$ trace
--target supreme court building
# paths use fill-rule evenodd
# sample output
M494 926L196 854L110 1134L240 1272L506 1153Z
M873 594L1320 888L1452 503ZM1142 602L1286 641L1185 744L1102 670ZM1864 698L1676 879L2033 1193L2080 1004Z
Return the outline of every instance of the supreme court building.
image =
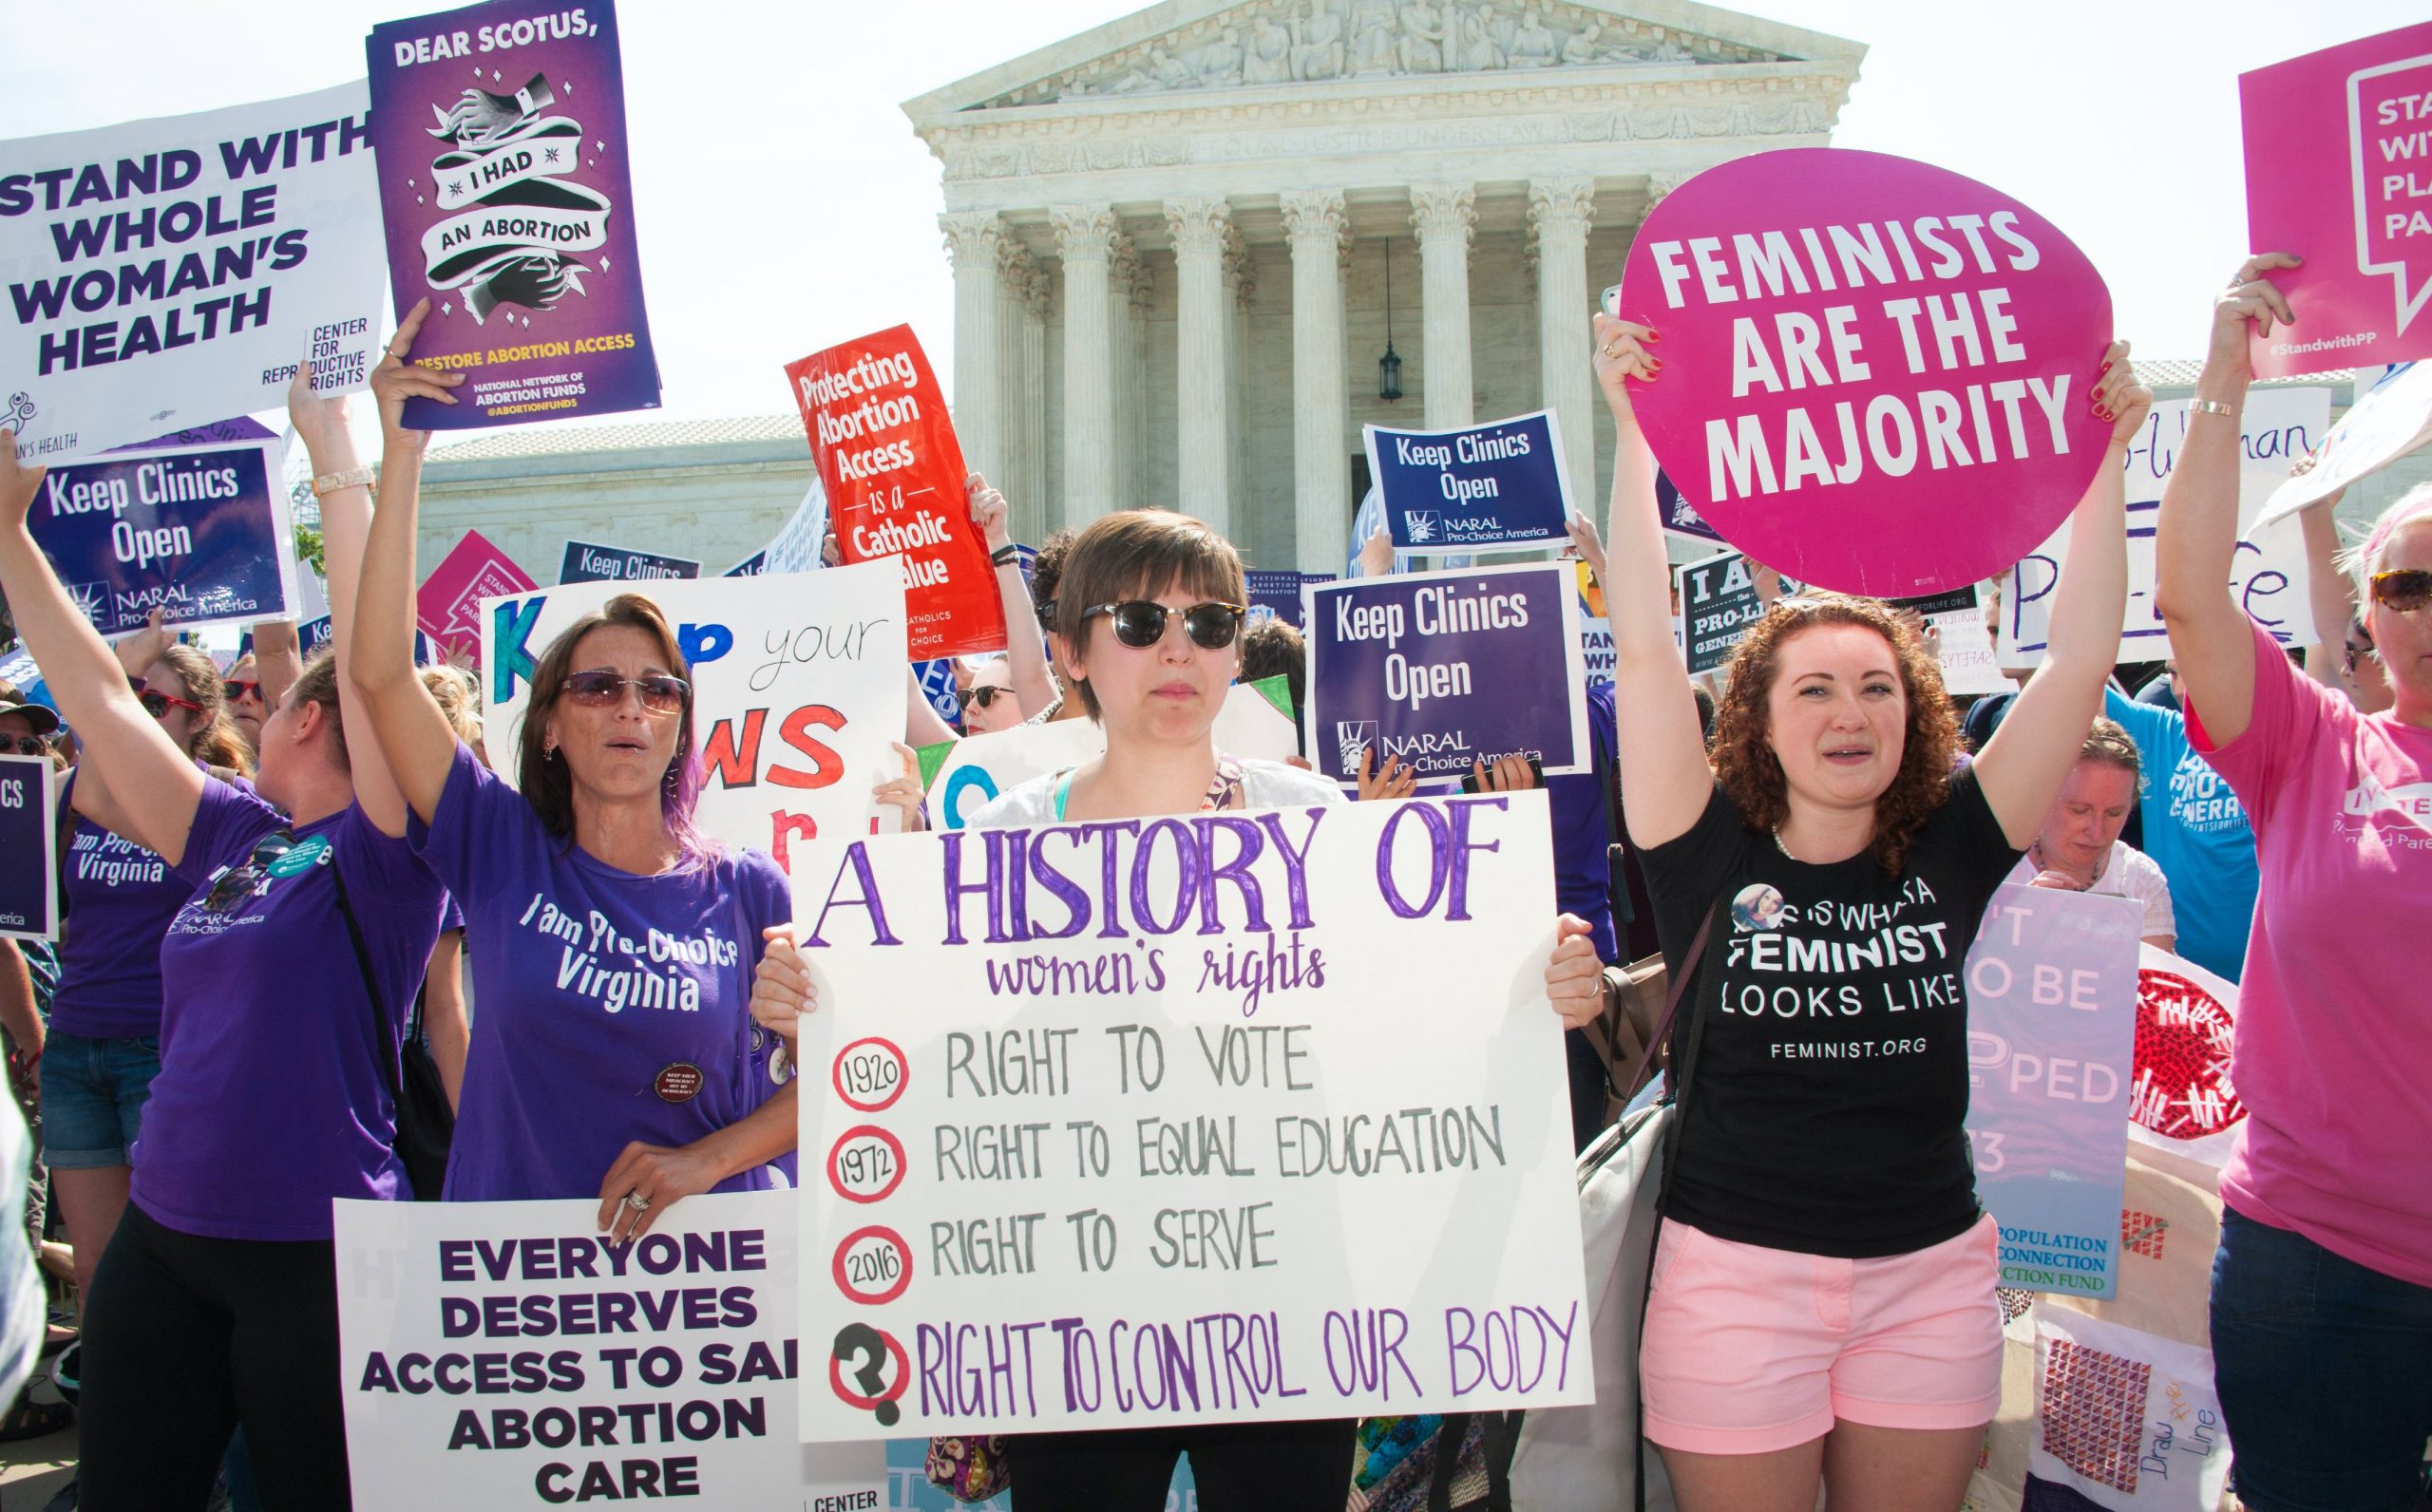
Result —
M1631 233L1667 189L1711 164L1764 149L1825 144L1865 54L1861 45L1681 0L1606 4L1509 0L1169 0L908 102L913 128L943 164L943 231L956 279L953 412L971 465L1004 483L1022 539L1135 503L1178 506L1226 532L1257 565L1340 570L1365 472L1361 425L1448 427L1543 407L1557 412L1575 502L1597 515L1612 445L1589 369L1589 317L1602 288L1618 281ZM1401 357L1398 401L1380 398L1379 358Z
M956 289L951 409L968 463L1005 489L1020 540L1130 504L1176 506L1217 524L1256 566L1340 571L1366 471L1360 426L1445 427L1548 406L1557 413L1575 502L1597 517L1612 443L1589 370L1589 316L1600 290L1617 281L1632 232L1665 191L1706 166L1758 150L1824 144L1857 74L1863 46L1683 0L1168 0L906 103L911 126L944 166L942 228ZM711 422L510 427L431 450L419 552L426 573L467 527L478 527L547 582L564 539L653 540L718 570L757 549L791 513L811 473L799 418L791 413ZM1390 348L1400 361L1397 401L1381 398L1379 361Z

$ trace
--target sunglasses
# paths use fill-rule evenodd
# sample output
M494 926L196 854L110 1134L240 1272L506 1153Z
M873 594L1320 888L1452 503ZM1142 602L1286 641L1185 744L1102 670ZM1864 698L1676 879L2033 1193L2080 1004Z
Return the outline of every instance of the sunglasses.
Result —
M197 702L150 690L142 679L130 679L130 687L147 714L157 719L164 717L171 707L182 708L198 714L205 711L202 706Z
M2432 570L2419 569L2391 570L2376 574L2369 579L2370 595L2380 604L2402 613L2412 613L2423 609L2432 599Z
M625 688L635 688L643 710L659 714L675 713L687 706L692 689L685 680L667 674L655 674L630 679L614 671L597 670L570 673L560 685L562 693L578 706L602 709L621 704Z
M982 685L958 692L959 706L964 709L975 708L984 710L990 708L998 695L1010 695L1011 689L997 685Z
M282 832L265 836L257 841L246 863L223 873L214 883L201 900L201 908L214 915L222 915L232 912L252 897L267 876L269 865L295 847L294 838Z
M18 754L28 756L46 755L48 747L44 737L33 735L0 736L0 750L12 750Z
M228 680L223 683L223 694L226 701L232 704L248 697L258 698L259 684L257 680Z
M1102 614L1110 616L1116 639L1130 648L1144 649L1157 645L1163 638L1171 610L1162 603L1147 600L1130 600L1089 607L1082 615L1083 622ZM1203 650L1216 651L1233 644L1246 612L1245 606L1217 601L1197 603L1180 612L1188 639Z

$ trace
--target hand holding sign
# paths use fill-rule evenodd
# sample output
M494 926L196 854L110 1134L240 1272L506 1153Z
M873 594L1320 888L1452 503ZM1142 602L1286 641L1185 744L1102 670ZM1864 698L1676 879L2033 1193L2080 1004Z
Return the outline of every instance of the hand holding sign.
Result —
M762 931L766 947L755 975L749 1008L754 1023L790 1044L798 1037L800 1017L818 1009L818 993L793 940L793 924L771 926Z
M2302 259L2286 253L2267 253L2251 257L2243 264L2215 301L2207 367L2216 364L2243 372L2252 342L2269 336L2275 321L2283 327L2292 327L2296 318L2286 295L2266 274L2275 271L2300 267Z
M381 420L386 453L419 456L428 441L428 431L407 428L403 417L405 405L411 398L425 398L454 406L457 402L450 391L465 382L465 374L410 365L405 361L430 311L430 300L425 296L408 312L382 356L371 381Z

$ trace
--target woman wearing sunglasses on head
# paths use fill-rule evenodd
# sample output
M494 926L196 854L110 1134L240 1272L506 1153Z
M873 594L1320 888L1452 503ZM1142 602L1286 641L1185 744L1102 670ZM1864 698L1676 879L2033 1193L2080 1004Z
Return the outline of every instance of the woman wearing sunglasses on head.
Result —
M477 1004L445 1193L450 1200L598 1197L600 1229L620 1241L643 1234L669 1206L692 1193L770 1187L770 1165L796 1145L795 1092L788 1061L755 1030L746 1007L767 931L792 918L787 879L764 852L719 849L692 822L700 783L688 670L672 628L648 596L623 594L572 626L539 656L517 749L495 754L518 764L520 792L491 773L452 730L412 665L415 520L425 433L403 427L407 397L448 402L456 381L390 357L373 375L385 439L381 496L357 624L369 728L387 754L412 814L411 839L465 912ZM391 351L408 351L428 301L403 322Z
M2394 703L2371 715L2293 668L2271 636L2249 619L2226 587L2237 543L2241 408L2249 387L2251 340L2295 319L2269 274L2298 260L2270 253L2248 260L2216 300L2210 347L2158 520L2156 597L2184 683L2189 737L2241 800L2254 830L2261 879L2241 986L2232 1070L2248 1113L2219 1181L2225 1212L2210 1306L2216 1380L2236 1455L2237 1495L2254 1512L2323 1507L2411 1508L2424 1492L2423 1446L2432 1432L2432 994L2422 988L2423 941L2432 934L2432 488L2419 486L2384 512L2355 560L2365 627Z
M403 1014L438 933L441 888L403 841L406 809L373 743L346 738L356 699L345 685L351 635L307 669L263 727L256 795L207 778L140 701L118 664L56 580L27 527L44 470L18 465L11 436L0 430L0 576L27 641L85 746L73 796L77 809L156 854L192 890L162 943L162 1061L134 1153L130 1200L96 1275L82 1359L80 1506L90 1512L186 1512L202 1507L233 1429L241 1425L271 1512L318 1512L350 1504L339 1374L331 1200L405 1197L390 1086ZM316 399L299 375L290 410L320 471L326 554L336 624L348 626L370 505L334 403Z

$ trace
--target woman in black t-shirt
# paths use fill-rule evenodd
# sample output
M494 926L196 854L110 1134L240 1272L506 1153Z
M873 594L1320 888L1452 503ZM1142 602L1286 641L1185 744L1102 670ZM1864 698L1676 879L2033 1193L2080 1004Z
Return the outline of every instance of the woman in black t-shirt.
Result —
M1733 659L1710 763L1671 631L1653 457L1633 415L1627 386L1657 381L1647 329L1598 316L1596 371L1618 427L1607 580L1628 838L1641 852L1665 954L1676 973L1702 919L1715 920L1696 988L1683 1010L1689 1074L1641 1359L1646 1419L1684 1512L1813 1512L1820 1478L1834 1504L1886 1512L1948 1512L1958 1505L2000 1391L1995 1238L1975 1201L1963 1122L1966 1105L1965 956L1991 894L2034 835L2076 756L2116 655L2126 595L2121 454L2152 404L2116 343L2107 354L2091 403L2115 427L2110 451L2076 512L2044 665L1973 767L1952 774L1956 731L1934 660L1878 601L1833 596L1784 599L1750 629Z

